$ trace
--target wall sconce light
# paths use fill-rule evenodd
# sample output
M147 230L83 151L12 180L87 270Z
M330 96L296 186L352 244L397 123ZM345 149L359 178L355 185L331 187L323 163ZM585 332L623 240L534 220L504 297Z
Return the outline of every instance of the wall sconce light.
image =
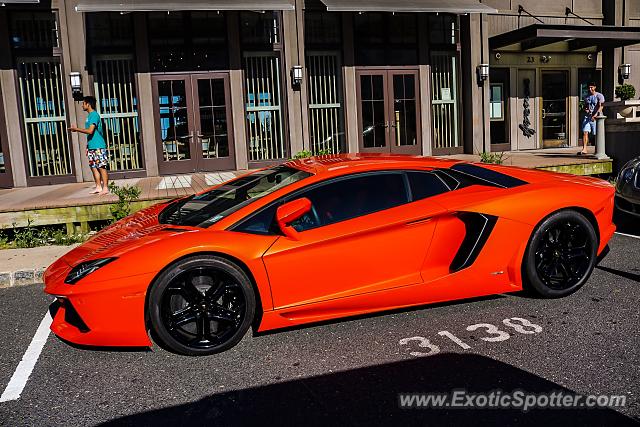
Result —
M484 63L477 66L478 81L483 82L489 79L489 64Z
M70 72L70 82L74 101L80 101L83 99L82 84L82 78L80 72Z
M623 79L629 79L631 71L631 64L626 63L619 66L619 70L620 74Z
M298 65L296 65L292 67L291 72L292 84L295 86L299 86L302 84L303 78L303 70L302 66Z

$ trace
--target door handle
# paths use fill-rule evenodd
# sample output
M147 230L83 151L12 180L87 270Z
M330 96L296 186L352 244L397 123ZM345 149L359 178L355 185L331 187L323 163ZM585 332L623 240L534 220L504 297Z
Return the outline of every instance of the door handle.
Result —
M429 216L431 217L426 217L413 220L410 221L405 223L405 226L410 226L423 224L432 221L433 217Z
M542 119L545 119L546 117L546 111L543 107L542 112Z

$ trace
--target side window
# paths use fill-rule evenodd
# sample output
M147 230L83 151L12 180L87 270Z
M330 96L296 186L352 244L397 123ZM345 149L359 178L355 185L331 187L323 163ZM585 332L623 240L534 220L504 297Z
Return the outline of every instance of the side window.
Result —
M281 234L280 230L279 230L275 220L275 213L280 204L276 204L268 207L257 213L252 215L233 228L233 231L243 232L253 234L270 235Z
M306 197L312 202L312 212L303 217L293 225L298 232L343 221L408 203L408 196L403 174L399 173L381 173L354 177L338 181L311 189L296 196L299 197Z
M409 180L412 196L412 201L415 201L438 195L449 191L448 187L442 179L430 172L408 172L407 175Z

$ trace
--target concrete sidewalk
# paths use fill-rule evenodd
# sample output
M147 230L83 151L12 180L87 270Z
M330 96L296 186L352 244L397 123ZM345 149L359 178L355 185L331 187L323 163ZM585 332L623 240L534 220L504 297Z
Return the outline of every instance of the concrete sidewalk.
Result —
M42 277L44 272L48 266L68 252L77 245L69 246L47 246L24 249L12 249L0 250L0 288L33 284L42 283Z

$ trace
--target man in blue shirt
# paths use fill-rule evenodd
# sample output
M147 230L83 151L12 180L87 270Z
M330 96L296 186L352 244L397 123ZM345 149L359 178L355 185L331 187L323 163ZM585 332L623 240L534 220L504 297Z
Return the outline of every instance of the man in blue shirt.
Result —
M90 167L93 174L96 187L90 194L108 194L108 153L101 119L96 110L96 98L92 96L85 96L83 99L82 107L88 114L85 124L85 128L80 128L73 126L69 128L70 131L82 133L87 135L87 148L86 152L88 157Z
M587 148L589 140L589 133L596 135L596 117L602 112L605 99L603 95L596 91L596 83L589 83L589 95L584 98L584 115L581 124L581 128L583 132L583 149L577 155L581 155L587 154Z

